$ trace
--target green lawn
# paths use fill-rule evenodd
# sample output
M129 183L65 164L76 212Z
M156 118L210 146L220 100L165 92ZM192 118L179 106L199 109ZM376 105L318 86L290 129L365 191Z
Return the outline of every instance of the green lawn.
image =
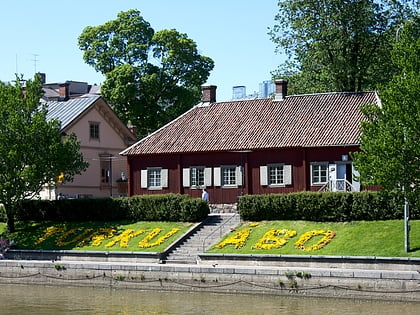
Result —
M321 255L358 256L403 257L420 257L420 220L410 221L411 228L410 237L410 253L404 253L404 228L402 220L391 220L389 221L365 221L345 223L335 223L296 221L269 221L259 222L257 226L250 227L250 223L246 221L219 241L235 236L242 229L251 228L249 236L242 248L237 249L232 245L227 245L222 248L213 248L208 251L214 253L304 255ZM58 224L58 223L17 224L17 232L9 236L14 239L18 248L25 249L35 249L54 250L58 249L112 251L149 252L161 252L171 243L177 239L191 227L192 223L156 222L93 222ZM310 251L303 251L295 248L294 244L305 233L314 230L332 230L336 236L324 247L318 250ZM270 229L284 229L296 231L296 235L288 240L282 247L275 249L253 249L252 246L258 242ZM92 246L92 239L81 246L76 246L89 234L85 229L92 229L91 233L103 228L116 230L114 236L108 239L104 239L99 246ZM154 228L158 228L162 231L149 241L151 244L174 228L179 228L178 232L159 245L147 248L139 248L138 245ZM116 241L114 246L108 247L104 246L129 229L136 231L145 230L145 232L128 239L128 247L121 247L121 241ZM45 234L45 230L50 227L63 229L48 237L43 241L36 244ZM305 243L306 247L319 242L322 236L315 236ZM5 223L0 223L0 235L6 231ZM75 228L78 229L74 233L66 235L65 232ZM57 242L60 238L65 245L58 246Z
M222 248L213 248L208 251L214 253L260 254L303 255L312 255L367 256L396 257L420 257L420 220L410 221L411 228L410 237L410 249L413 249L409 253L405 253L404 248L404 226L402 220L391 220L389 221L364 221L345 223L333 223L298 221L271 221L259 222L259 225L251 228L251 232L245 244L242 248L237 249L232 245L228 245ZM331 230L335 233L335 237L324 247L318 250L310 251L303 251L294 247L295 242L306 232L313 230ZM279 248L275 249L252 249L253 245L257 243L270 229L282 229L293 230L297 232L296 236L289 239L286 244ZM224 238L231 237L242 230L251 227L246 222L239 227ZM305 244L307 247L320 241L323 235L314 237Z

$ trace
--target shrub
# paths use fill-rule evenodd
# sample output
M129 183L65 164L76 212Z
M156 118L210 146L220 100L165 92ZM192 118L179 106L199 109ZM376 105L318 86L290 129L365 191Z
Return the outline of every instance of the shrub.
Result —
M256 195L247 195L239 199L238 205L238 209L243 220L251 221L274 220L295 220L318 221L340 222L358 220L378 220L403 219L403 199L398 192L387 193L381 192L364 191L362 192L349 193L331 192L302 192L286 194ZM412 202L410 213L410 219L420 219L418 203Z
M130 197L87 199L67 199L48 201L50 200L26 200L22 202L22 205L16 216L16 220L51 221L109 221L124 220L147 221L173 221L196 222L205 218L209 212L208 204L200 199L194 199L190 198L186 195L172 194L164 194L160 195L147 195Z

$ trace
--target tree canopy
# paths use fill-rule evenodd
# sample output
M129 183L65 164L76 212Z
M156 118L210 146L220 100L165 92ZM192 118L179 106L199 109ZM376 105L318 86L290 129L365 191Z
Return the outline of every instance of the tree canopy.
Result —
M23 199L37 196L45 184L53 182L59 174L64 173L63 182L71 181L75 175L80 173L86 169L88 165L79 151L79 143L75 135L69 135L64 138L61 134L60 122L55 120L46 121L47 109L39 104L42 94L41 83L37 75L34 80L26 81L26 87L23 87L17 77L15 84L11 85L0 82L0 204L4 204L6 211L9 232L14 230L14 214L20 203Z
M201 96L201 85L205 83L214 65L213 60L208 57L200 55L195 42L183 34L173 29L155 32L147 21L145 21L138 10L131 10L117 14L117 19L95 27L87 26L79 37L79 47L84 53L84 61L105 75L105 81L101 88L101 93L124 122L136 125L140 136L144 136L160 127L189 109L199 101Z
M281 77L289 80L289 91L293 94L335 91L354 91L373 90L379 85L384 84L396 69L391 61L390 53L395 37L395 32L401 22L412 16L418 8L408 0L278 0L279 11L275 18L276 25L270 29L269 34L272 40L277 46L277 50L284 50L290 59L273 72L275 77Z
M412 202L419 195L420 183L420 99L419 95L420 87L420 17L418 16L405 22L403 28L399 29L392 53L393 64L398 69L398 73L392 79L381 91L380 96L382 103L381 107L368 104L362 109L368 121L362 122L361 151L354 154L354 162L360 173L362 183L379 185L386 190L402 190Z

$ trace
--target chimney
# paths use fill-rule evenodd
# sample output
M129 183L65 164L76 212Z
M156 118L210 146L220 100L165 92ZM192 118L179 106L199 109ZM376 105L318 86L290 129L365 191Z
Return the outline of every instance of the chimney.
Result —
M38 72L37 75L40 79L42 84L45 84L46 82L46 74L44 73Z
M127 127L134 136L135 137L137 137L137 127L130 124L131 125L127 125Z
M213 85L208 85L210 86L202 86L202 102L205 103L212 103L216 102L216 92L217 86Z
M275 96L274 100L277 101L284 100L287 95L287 85L288 81L283 79L279 79L275 80Z
M59 85L59 96L58 100L61 101L67 101L69 98L69 84L67 83L63 83Z

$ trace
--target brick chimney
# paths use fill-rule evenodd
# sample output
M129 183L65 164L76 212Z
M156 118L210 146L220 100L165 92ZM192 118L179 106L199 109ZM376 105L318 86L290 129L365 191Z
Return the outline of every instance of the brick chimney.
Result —
M63 83L59 85L59 96L58 100L61 101L67 101L69 98L69 84L67 83Z
M40 79L42 84L45 84L46 82L46 74L44 73L38 72L37 75Z
M137 137L137 127L132 125L127 125L127 127L134 136L135 137Z
M213 85L208 85L210 86L202 86L202 102L205 103L212 103L216 102L216 92L217 86Z
M287 95L287 87L288 81L283 79L278 79L276 80L275 81L275 96L274 100L276 101L280 101L284 99Z

